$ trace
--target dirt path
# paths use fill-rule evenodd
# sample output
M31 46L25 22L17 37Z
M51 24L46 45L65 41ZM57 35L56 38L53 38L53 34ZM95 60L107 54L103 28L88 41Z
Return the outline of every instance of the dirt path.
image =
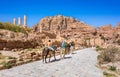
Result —
M57 56L57 61L53 61L52 63L49 63L45 64L41 62L43 61L39 61L23 65L19 66L9 69L0 71L0 77L103 77L103 75L102 71L98 68L96 67L97 61L97 57L98 53L93 50L94 49L89 48L87 49L86 49L75 51L76 54L71 55L73 56L68 55L67 54L66 59L60 60L60 56ZM54 58L50 59L53 60L53 59Z

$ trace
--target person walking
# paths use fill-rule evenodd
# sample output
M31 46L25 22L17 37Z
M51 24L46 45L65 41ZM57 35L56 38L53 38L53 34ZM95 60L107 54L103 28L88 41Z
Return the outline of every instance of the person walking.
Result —
M66 42L64 41L62 41L61 49L60 53L60 57L62 60L62 55L63 53L63 58L65 58L66 50Z
M71 52L69 53L73 54L73 52L75 45L73 41L71 43L70 50Z

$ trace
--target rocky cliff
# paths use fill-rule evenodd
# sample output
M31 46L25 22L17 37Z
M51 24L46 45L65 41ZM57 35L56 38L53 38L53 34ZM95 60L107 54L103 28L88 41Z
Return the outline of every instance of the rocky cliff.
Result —
M103 37L108 41L110 40L112 44L115 40L119 39L120 35L120 22L117 27L113 27L112 25L106 25L101 27L97 27L99 28L97 29L89 25L82 21L78 21L78 20L72 17L68 17L60 15L57 16L46 17L42 19L41 20L37 25L33 27L34 32L40 32L42 29L43 33L44 31L53 32L55 31L56 33L59 32L60 32L61 36L64 36L62 37L67 36L65 37L69 36L71 38L81 39L82 38L91 38L98 37L98 38L102 36Z
M73 36L79 34L78 36L82 35L82 34L86 35L87 34L92 34L96 32L96 29L93 27L87 24L82 21L78 21L77 19L70 17L63 16L61 15L57 15L59 16L47 17L42 19L37 25L33 27L34 32L39 32L41 27L43 31L58 31L56 32L60 31L61 33L61 35L63 35L67 34Z
M118 39L119 41L120 35L120 25L119 23L117 27L113 27L112 25L107 25L100 27L98 27L97 34L103 37L104 37L104 39L110 43L115 43Z
M107 25L100 27L97 29L89 25L82 21L78 21L78 20L72 17L68 17L60 15L56 16L48 17L46 17L42 19L41 20L37 25L33 26L33 27L31 32L23 33L10 31L8 30L0 29L0 49L9 48L11 49L16 48L29 48L43 45L43 42L45 42L47 43L49 39L53 40L53 41L57 39L57 40L62 38L61 37L73 39L78 43L86 42L85 39L89 40L88 41L88 44L93 44L89 42L92 41L89 39L92 39L94 43L95 46L95 39L100 41L97 41L96 42L99 42L105 39L108 43L113 43L120 39L120 22L117 27L113 27L112 25ZM104 39L102 38L104 37Z
M23 33L18 33L7 30L4 30L0 29L0 49L9 48L7 49L21 48L33 48L37 46L41 46L42 44L42 40L40 39L45 38L45 35L43 34L44 35L40 34L42 35L38 35L30 33L25 34Z

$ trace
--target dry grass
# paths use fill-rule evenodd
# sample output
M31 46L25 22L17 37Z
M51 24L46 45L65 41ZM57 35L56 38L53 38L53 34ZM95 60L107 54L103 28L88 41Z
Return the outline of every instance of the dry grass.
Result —
M26 31L23 27L14 25L10 23L6 23L0 22L0 29L11 30L9 31L18 32L26 33ZM29 30L31 29L26 29Z
M119 58L120 54L120 49L115 47L110 46L110 47L107 48L102 51L101 52L99 56L98 57L99 62L100 64L107 63L111 62L120 61L120 56Z

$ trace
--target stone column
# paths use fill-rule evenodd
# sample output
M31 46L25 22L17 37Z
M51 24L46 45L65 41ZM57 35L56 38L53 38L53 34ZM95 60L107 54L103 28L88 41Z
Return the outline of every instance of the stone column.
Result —
M16 18L13 19L13 24L16 25Z
M22 25L22 21L20 17L18 19L18 25L21 26Z
M26 28L27 24L27 18L25 14L24 16L24 25Z
M42 25L40 25L40 33L42 33Z

